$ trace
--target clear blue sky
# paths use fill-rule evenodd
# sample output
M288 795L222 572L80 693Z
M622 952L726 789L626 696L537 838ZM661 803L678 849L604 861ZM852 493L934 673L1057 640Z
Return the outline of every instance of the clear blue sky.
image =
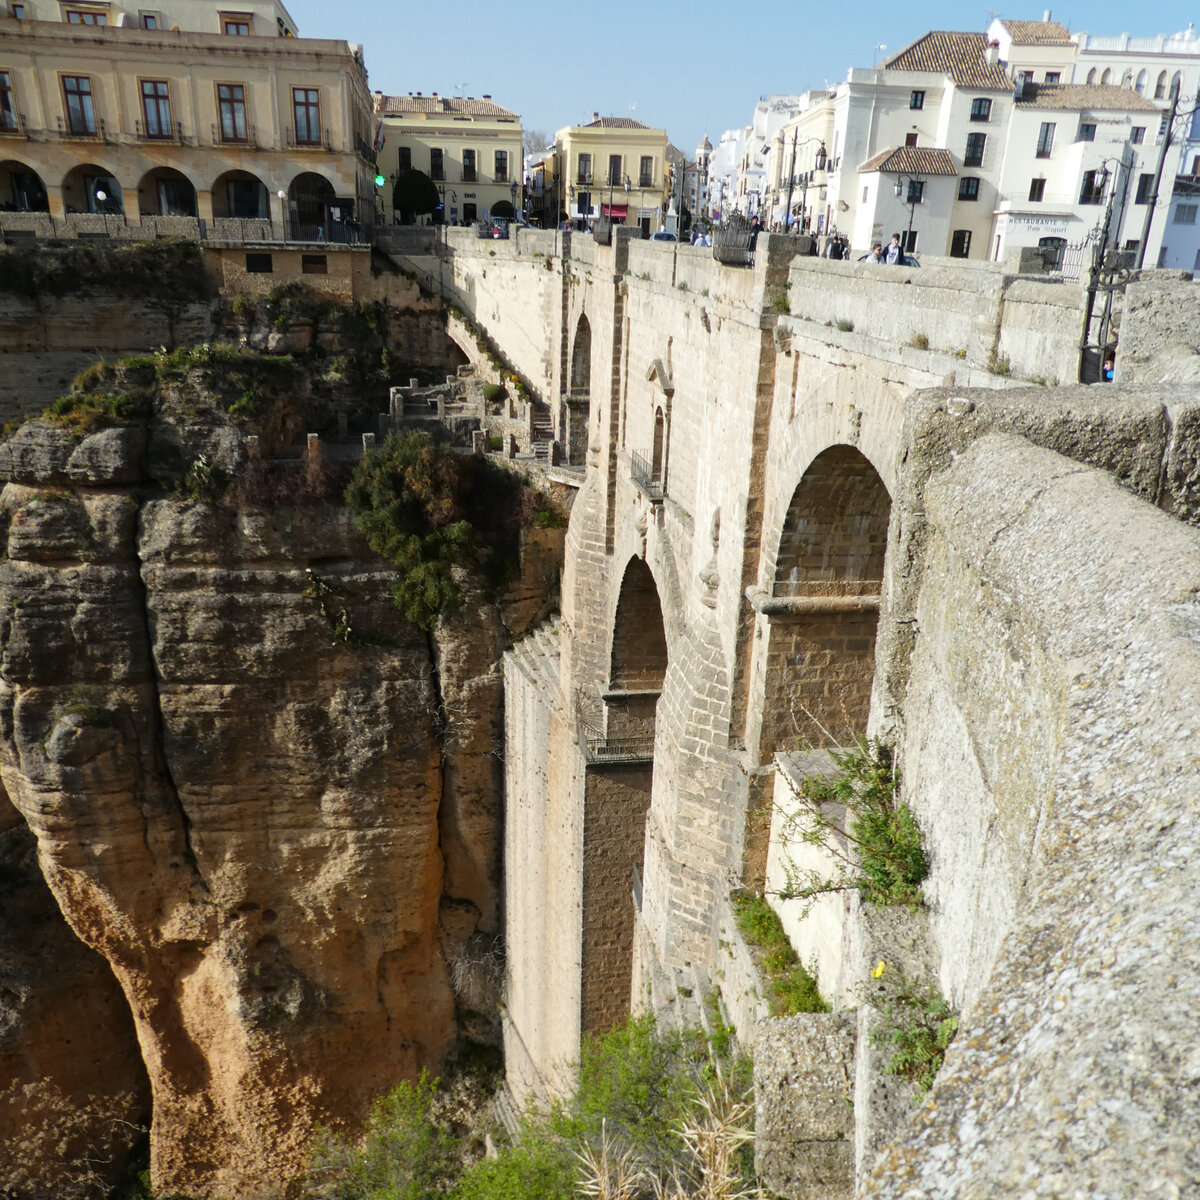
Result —
M878 42L894 53L929 29L985 30L990 10L939 0L917 6L870 0L842 9L835 5L807 12L796 4L719 4L711 0L661 3L612 0L600 4L386 3L382 0L351 0L345 3L285 0L303 35L363 42L372 88L396 94L417 91L480 97L483 93L521 114L525 128L547 132L601 115L628 116L667 130L670 140L690 154L705 133L715 145L722 130L747 124L759 95L801 91L841 80L850 66L871 67ZM1073 32L1146 36L1183 30L1199 11L1180 0L1144 5L1094 0L1051 10ZM998 14L1015 19L1041 19L1044 6L1031 4L1021 9L1000 9Z

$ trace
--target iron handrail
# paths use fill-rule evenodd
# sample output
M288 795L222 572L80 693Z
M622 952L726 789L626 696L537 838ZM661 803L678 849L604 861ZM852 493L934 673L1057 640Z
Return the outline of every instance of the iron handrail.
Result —
M640 452L634 451L631 455L631 476L635 484L651 499L662 499L665 494L665 483L660 470L656 470L649 456Z

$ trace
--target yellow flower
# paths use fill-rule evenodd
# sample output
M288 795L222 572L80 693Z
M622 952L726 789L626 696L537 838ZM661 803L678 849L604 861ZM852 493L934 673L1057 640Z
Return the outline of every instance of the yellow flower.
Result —
M881 958L871 972L872 977L877 979L881 977L885 970L886 966L885 962Z

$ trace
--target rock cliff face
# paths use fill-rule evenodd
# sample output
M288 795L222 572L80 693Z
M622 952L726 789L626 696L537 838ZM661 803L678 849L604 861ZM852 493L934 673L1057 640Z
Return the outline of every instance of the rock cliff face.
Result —
M7 544L0 570L0 776L35 840L42 873L75 935L107 960L88 969L115 976L132 1017L153 1099L151 1158L155 1190L205 1197L276 1197L301 1170L314 1126L357 1122L375 1095L445 1056L461 1032L487 1037L497 919L501 686L498 661L505 639L541 614L556 580L554 548L529 541L528 572L506 609L476 593L428 635L400 620L390 597L394 568L373 558L341 506L320 502L260 506L192 502L149 485L156 445L236 457L230 429L158 428L109 429L79 440L67 430L31 425L0 449L0 516ZM136 1071L119 1092L137 1094Z

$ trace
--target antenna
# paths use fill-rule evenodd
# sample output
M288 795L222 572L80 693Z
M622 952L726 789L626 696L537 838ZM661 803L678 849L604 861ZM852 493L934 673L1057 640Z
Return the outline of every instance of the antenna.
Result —
M873 69L877 67L880 53L887 50L887 44L879 43L874 46Z

